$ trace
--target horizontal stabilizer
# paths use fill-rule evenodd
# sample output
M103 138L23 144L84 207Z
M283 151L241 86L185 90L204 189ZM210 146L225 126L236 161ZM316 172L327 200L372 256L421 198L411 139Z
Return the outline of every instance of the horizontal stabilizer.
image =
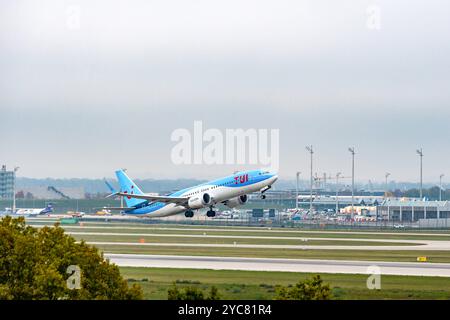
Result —
M122 211L133 210L137 208L135 207L103 207L101 208L97 208L95 209L106 210L124 210Z

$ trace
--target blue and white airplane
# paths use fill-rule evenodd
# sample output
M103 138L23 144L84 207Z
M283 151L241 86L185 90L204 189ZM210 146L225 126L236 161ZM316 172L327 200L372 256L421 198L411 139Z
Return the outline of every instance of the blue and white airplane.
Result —
M123 170L119 170L115 172L120 186L120 191L116 192L112 186L105 179L105 181L112 193L110 196L120 196L124 198L127 207L105 207L106 210L120 210L127 214L139 216L156 217L164 217L184 213L186 217L193 217L195 209L210 208L207 212L207 217L214 217L216 213L214 210L214 206L221 203L231 208L245 204L248 200L248 194L256 192L261 192L261 198L265 198L264 194L278 178L277 174L268 171L260 170L256 170L237 172L232 175L178 191L164 196L143 193L139 187L133 182Z
M12 209L10 209L10 214L25 216L35 216L42 215L53 212L53 208L52 204L46 204L48 205L44 208L17 208L13 214Z

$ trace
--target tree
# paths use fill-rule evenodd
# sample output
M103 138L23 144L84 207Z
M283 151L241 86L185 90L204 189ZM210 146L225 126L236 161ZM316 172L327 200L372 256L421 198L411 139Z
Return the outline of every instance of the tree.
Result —
M53 227L45 227L38 229L25 225L25 218L17 218L5 217L0 222L0 299L142 299L142 289L134 283L130 288L121 275L117 266L104 259L102 254L95 247L89 246L83 241L77 244L75 239L65 234L63 229L57 224ZM67 280L76 279L79 275L79 289L69 285ZM80 271L80 275L67 273L70 266Z
M312 279L307 279L303 281L299 281L296 285L291 288L285 287L279 287L277 291L276 300L328 300L332 298L331 294L331 290L328 284L323 284L323 281L319 275L315 275Z
M205 294L199 289L195 287L191 286L186 287L183 289L179 289L174 282L172 287L168 289L168 300L216 300L220 299L217 288L214 286L211 287L209 296L205 296Z

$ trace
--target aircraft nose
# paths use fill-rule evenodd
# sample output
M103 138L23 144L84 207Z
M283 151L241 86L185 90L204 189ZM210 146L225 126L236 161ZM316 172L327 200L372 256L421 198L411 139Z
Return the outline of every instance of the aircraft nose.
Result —
M272 183L276 181L277 181L278 177L278 174L276 173L272 173L271 176Z

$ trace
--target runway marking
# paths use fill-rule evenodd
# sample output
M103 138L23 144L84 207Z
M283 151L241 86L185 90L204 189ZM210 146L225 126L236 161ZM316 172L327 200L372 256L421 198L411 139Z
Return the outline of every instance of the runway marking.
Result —
M408 246L385 246L343 245L276 245L242 244L212 244L208 243L204 244L184 243L148 243L126 242L112 242L90 241L85 242L94 245L128 246L178 247L196 247L219 248L243 248L266 249L281 249L304 250L378 250L389 250L408 251L412 250L439 251L450 251L450 246L447 242L444 247L434 243L432 244Z
M268 229L264 230L258 229L243 229L239 230L233 229L218 229L196 228L157 228L151 227L147 228L141 227L122 227L104 226L100 227L86 226L61 226L65 229L97 229L136 230L158 230L179 231L218 232L250 232L273 233L302 233L345 234L354 234L377 235L385 235L408 236L428 236L449 237L450 239L450 234L442 233L409 233L403 232L399 233L393 232L369 232L347 231L322 231L312 230L308 231L304 230L300 230L296 231L292 230L278 230ZM42 226L35 226L40 228L44 226Z
M233 229L233 227L221 229L219 228L188 228L166 227L138 227L116 226L61 226L65 229L112 229L127 230L125 229L134 230L158 230L181 231L196 231L200 232L204 231L217 232L250 232L273 233L303 233L338 234L353 234L376 235L420 236L433 236L450 237L450 233L421 233L399 232L381 232L373 231L369 232L349 231L329 231L307 230L297 230L275 229L255 229ZM35 227L41 227L40 225Z
M238 236L230 235L210 235L206 234L202 235L180 234L159 234L137 233L124 233L90 232L74 232L66 231L66 234L75 235L86 235L109 236L130 236L143 237L141 236L150 237L163 237L186 238L203 238L201 239L209 238L232 239L243 239L274 240L291 240L306 241L310 240L319 241L338 241L361 242L371 242L394 243L407 243L425 245L434 242L430 240L412 240L390 239L374 239L342 238L327 238L305 237L291 237L269 236L250 236L242 235ZM450 241L447 242L450 248ZM444 242L443 240L438 242Z
M119 254L106 253L103 255L118 266L137 267L168 268L197 269L232 270L271 271L305 272L310 273L334 273L357 274L367 274L368 266L378 266L384 275L434 276L450 277L450 264L446 263L423 263L401 262L367 261L325 260L297 259L259 258L222 257L200 256L181 256L159 255Z

